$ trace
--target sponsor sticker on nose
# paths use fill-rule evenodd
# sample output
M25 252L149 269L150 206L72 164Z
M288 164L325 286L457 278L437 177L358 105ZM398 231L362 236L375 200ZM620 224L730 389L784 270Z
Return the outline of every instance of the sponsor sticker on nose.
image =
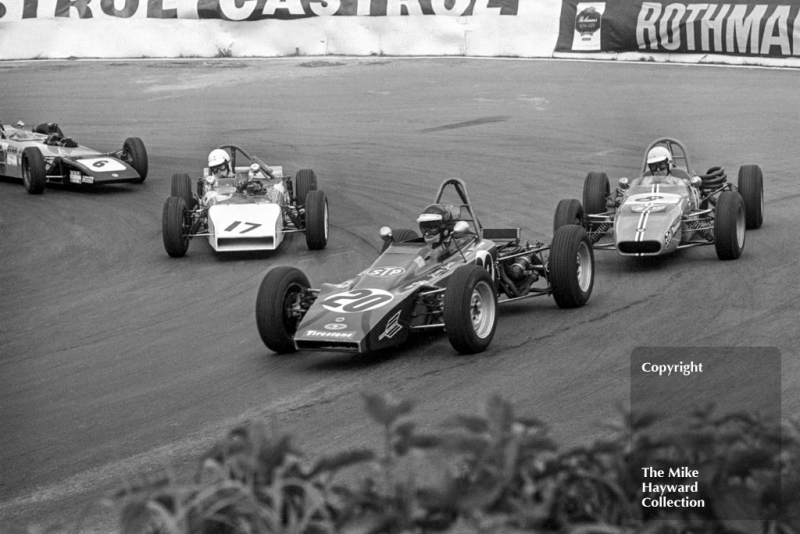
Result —
M383 267L377 267L369 270L367 273L368 276L377 277L386 277L397 276L402 274L406 272L404 268L400 267L387 266Z

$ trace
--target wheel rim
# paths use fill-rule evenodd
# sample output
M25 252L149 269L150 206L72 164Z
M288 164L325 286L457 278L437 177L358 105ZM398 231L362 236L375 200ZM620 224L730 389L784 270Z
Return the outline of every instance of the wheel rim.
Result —
M303 292L304 288L298 284L292 284L287 288L284 299L282 312L282 316L285 329L288 333L293 334L297 331L297 327L299 323L297 318L292 316L291 314L293 306L299 295Z
M588 291L592 278L592 273L593 267L591 259L591 254L588 246L582 241L579 246L576 256L577 272L577 279L580 289L584 292Z
M491 332L494 322L496 312L491 288L486 282L481 281L474 288L471 295L469 311L474 332L480 338L486 338Z
M184 247L188 247L188 244L190 237L192 225L191 211L184 209L183 214L183 224L181 228L181 233Z
M31 180L29 164L27 158L23 161L22 168L22 174L23 182L26 188L30 190L31 184Z
M328 207L327 200L324 204L323 217L324 231L324 235L326 242L328 238L329 223L328 220Z
M737 209L736 218L736 239L738 244L740 248L744 245L746 226L745 215L744 210L742 205L740 204Z
M130 165L133 166L133 160L130 148L128 145L125 145L124 144L120 160L121 159Z

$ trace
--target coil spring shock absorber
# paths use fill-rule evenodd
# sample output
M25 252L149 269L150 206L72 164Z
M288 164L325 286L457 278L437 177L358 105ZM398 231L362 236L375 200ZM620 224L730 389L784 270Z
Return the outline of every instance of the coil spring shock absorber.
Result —
M284 221L291 221L295 228L300 229L303 227L302 220L300 216L299 211L295 208L291 206L282 206L282 213L284 217Z
M191 225L189 232L189 234L195 234L199 232L203 226L205 213L203 213L197 217ZM186 216L191 217L191 212L188 212Z
M593 244L598 242L607 232L613 228L613 224L606 222L604 223L600 223L596 228L592 230L589 234L590 239Z
M691 230L695 231L704 238L709 241L713 241L713 235L711 231L703 226L699 221L694 220L687 223L687 227Z

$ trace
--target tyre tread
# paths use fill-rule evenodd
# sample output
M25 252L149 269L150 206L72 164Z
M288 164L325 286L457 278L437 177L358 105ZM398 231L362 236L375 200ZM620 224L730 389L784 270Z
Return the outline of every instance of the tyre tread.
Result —
M592 292L594 280L594 257L591 241L583 228L576 225L564 225L555 232L551 245L548 270L548 278L554 299L560 308L574 308L583 306L588 300ZM581 243L583 243L588 247L592 272L591 277L591 282L587 291L581 289L577 279L576 257Z
M304 273L295 267L287 266L277 266L266 273L259 287L256 300L256 321L259 334L266 347L278 354L286 354L296 352L294 333L287 330L283 315L283 309L286 293L292 285L299 285L306 288L310 287L308 279Z

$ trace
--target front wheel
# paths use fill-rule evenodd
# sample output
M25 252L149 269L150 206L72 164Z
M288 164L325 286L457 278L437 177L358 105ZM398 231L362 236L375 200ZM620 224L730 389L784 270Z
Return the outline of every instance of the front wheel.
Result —
M738 179L738 188L744 202L745 210L746 229L755 229L760 228L763 222L764 203L763 194L763 173L758 165L745 165L739 168Z
M294 182L294 187L296 203L299 206L306 202L307 194L311 191L317 190L318 186L316 174L312 169L301 169L296 174Z
M562 199L557 205L554 215L554 232L559 228L566 225L576 225L581 226L583 222L584 209L580 201L576 199Z
M746 228L746 216L745 205L739 192L725 191L718 196L715 213L714 230L715 249L720 260L731 260L740 258L744 248Z
M304 273L296 268L287 266L275 267L267 272L259 288L256 303L256 320L258 331L265 345L271 350L279 354L285 354L297 351L293 338L302 317L299 311L299 303L310 286L308 279Z
M494 283L488 271L476 265L465 265L457 268L450 277L445 290L443 316L444 324L450 343L461 354L472 354L482 352L488 347L495 333L497 325L497 297Z
M192 181L189 175L185 173L181 174L173 174L171 181L171 197L179 197L183 199L187 209L191 210L194 209L196 201L194 194L193 195Z
M307 245L310 250L320 250L325 248L328 239L329 223L328 204L326 196L324 192L317 190L313 190L308 193L306 198L305 215L305 230Z
M22 165L21 170L24 186L29 194L41 194L44 192L46 183L46 166L44 158L38 148L28 147L24 149L22 156Z
M584 182L583 197L583 206L586 214L599 214L608 211L607 205L610 194L610 187L608 178L606 174L601 172L591 172L587 174Z
M189 243L189 238L186 231L186 218L187 210L185 202L182 197L171 196L166 201L163 209L162 220L162 236L165 249L170 257L181 257L185 255L188 249Z
M126 138L123 144L123 155L126 162L139 174L139 178L134 183L142 183L146 179L148 172L148 158L145 146L141 139L137 137Z
M588 300L592 292L594 277L594 260L592 244L587 234L581 227L574 225L565 225L556 230L551 245L548 269L548 278L554 299L560 308L573 308L583 306Z

